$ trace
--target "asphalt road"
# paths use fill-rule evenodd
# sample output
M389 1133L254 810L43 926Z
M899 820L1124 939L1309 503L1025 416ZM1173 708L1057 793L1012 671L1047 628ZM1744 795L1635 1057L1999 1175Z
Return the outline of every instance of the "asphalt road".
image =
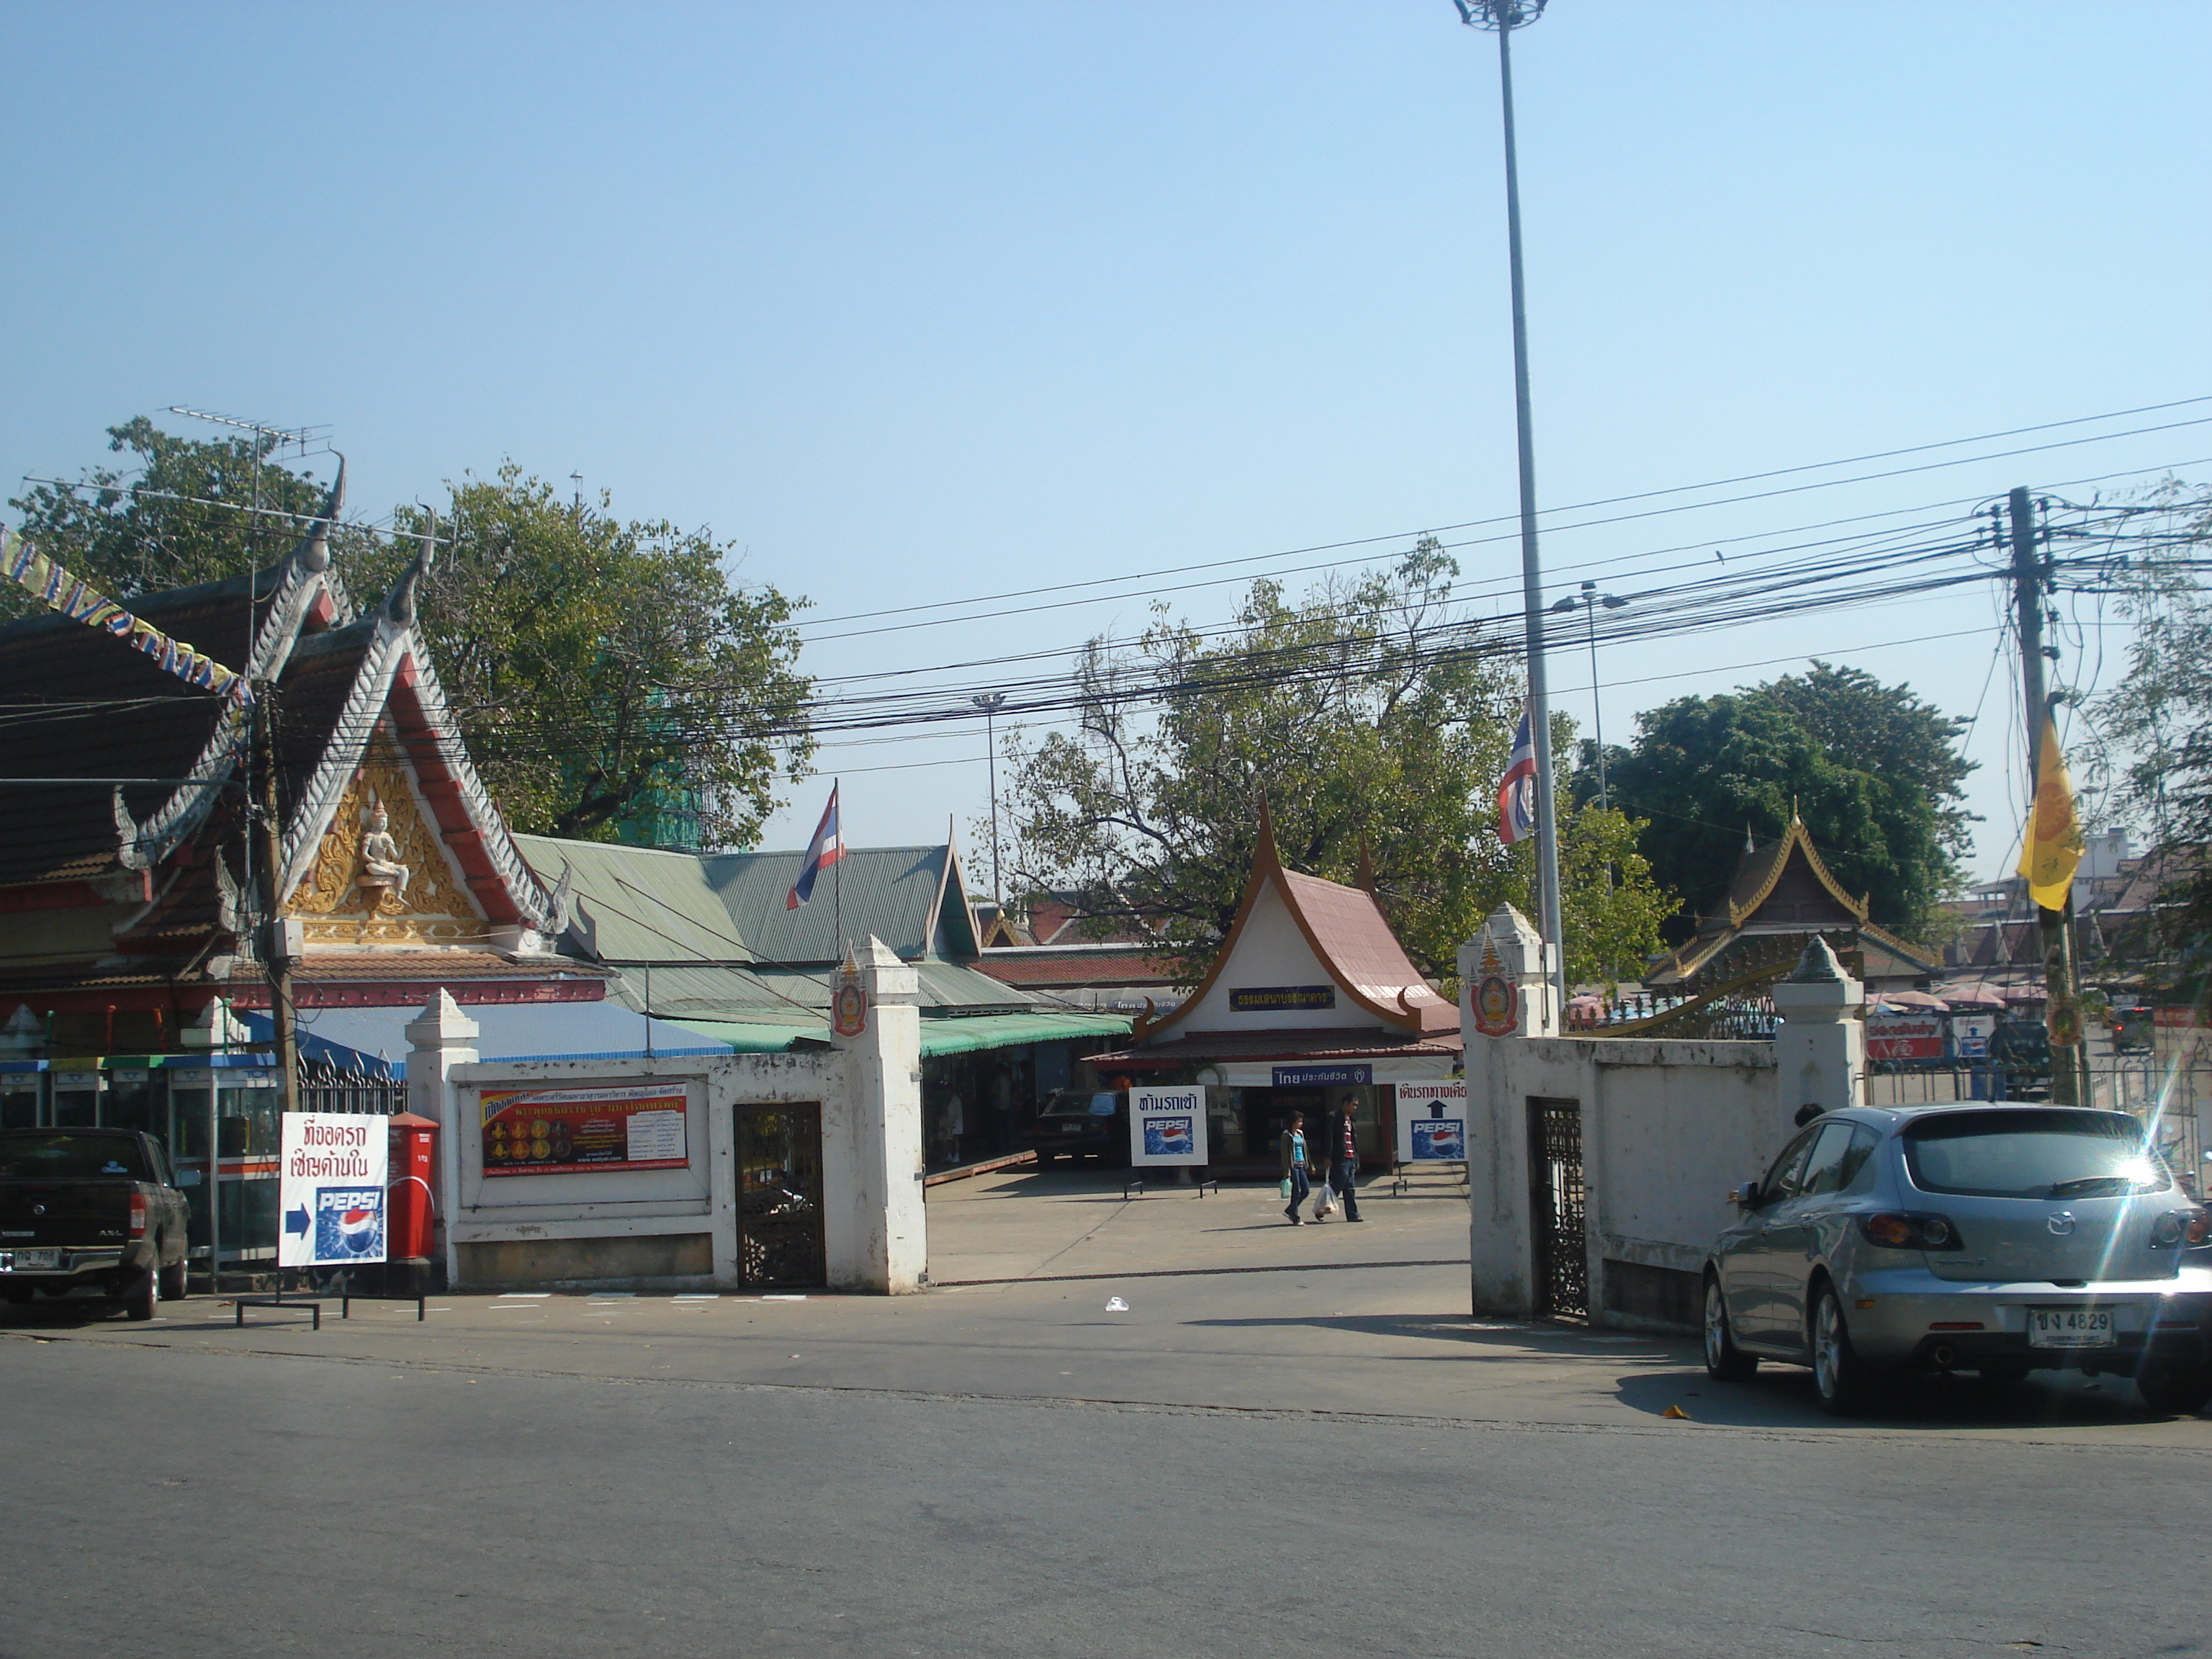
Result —
M1260 1409L1100 1403L671 1378L640 1379L78 1338L18 1324L0 1335L0 1656L424 1652L484 1656L1388 1655L2180 1655L2206 1652L2203 1522L2212 1449L1982 1436L1893 1423L1845 1433L1628 1419L1610 1426Z

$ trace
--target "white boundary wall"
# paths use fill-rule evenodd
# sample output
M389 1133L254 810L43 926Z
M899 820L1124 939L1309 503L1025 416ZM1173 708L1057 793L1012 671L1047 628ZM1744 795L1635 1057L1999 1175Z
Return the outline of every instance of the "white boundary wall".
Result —
M527 1285L675 1289L738 1288L736 1108L747 1103L817 1103L821 1110L825 1259L830 1289L898 1294L920 1289L927 1280L921 1130L919 1030L913 970L873 940L855 956L869 1001L866 1030L828 1051L617 1060L585 1058L479 1063L471 1047L477 1029L441 991L410 1027L410 1107L441 1123L439 1210L448 1284L458 1290ZM482 1166L481 1092L499 1088L631 1088L685 1092L687 1164L678 1169L486 1177Z

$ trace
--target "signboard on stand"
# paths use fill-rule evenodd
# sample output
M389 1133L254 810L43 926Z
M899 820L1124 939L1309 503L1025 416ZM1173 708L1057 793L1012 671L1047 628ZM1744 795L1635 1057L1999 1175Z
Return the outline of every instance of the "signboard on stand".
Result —
M1395 1086L1398 1161L1402 1164L1466 1162L1468 1090L1463 1079L1398 1083Z
M1987 1059L1997 1023L1996 1014L1960 1014L1952 1015L1951 1026L1957 1057L1964 1059Z
M482 1091L480 1100L483 1172L486 1177L668 1170L688 1168L687 1097L684 1088L634 1084L611 1087Z
M1209 1163L1205 1087L1195 1085L1133 1088L1130 1091L1129 1117L1131 1162L1133 1166L1202 1166Z
M1867 1059L1876 1061L1928 1060L1942 1060L1944 1051L1945 1017L1936 1012L1915 1012L1871 1013L1865 1020Z
M386 1118L380 1115L287 1112L282 1117L280 1168L278 1262L282 1267L331 1267L384 1261L386 1258L386 1210L389 1142Z

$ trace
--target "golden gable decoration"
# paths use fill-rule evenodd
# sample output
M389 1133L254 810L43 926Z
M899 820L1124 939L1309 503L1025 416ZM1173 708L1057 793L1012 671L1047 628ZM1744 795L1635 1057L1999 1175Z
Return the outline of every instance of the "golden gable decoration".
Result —
M479 944L487 933L486 919L470 896L456 884L444 848L417 801L409 774L389 744L377 741L349 784L308 876L286 903L287 915L302 920L307 947ZM363 843L371 838L371 819L380 805L387 817L391 848L379 844L380 864L404 864L410 874L403 884L383 878L368 868Z

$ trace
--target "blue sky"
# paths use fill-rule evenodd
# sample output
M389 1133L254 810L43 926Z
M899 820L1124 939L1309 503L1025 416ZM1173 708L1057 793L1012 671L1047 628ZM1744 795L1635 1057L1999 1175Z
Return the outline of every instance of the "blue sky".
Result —
M1151 581L1082 607L836 640L838 616L1071 581L1264 555L1496 517L1514 507L1511 397L1494 52L1440 0L1150 3L361 6L18 3L0 10L11 88L1 140L0 479L70 474L103 458L103 427L173 403L330 428L369 513L501 462L612 492L617 512L706 526L744 550L740 574L814 599L805 666L823 676L982 660L1141 628ZM1540 498L1558 506L2212 394L2203 305L2210 6L2187 4L1556 2L1516 42ZM1607 736L1626 738L1635 709L1787 672L1816 652L1914 687L1976 726L1982 871L2003 862L2020 791L1991 589L1609 649L1602 664ZM2212 456L2212 424L2107 439L2112 431L2205 420L2212 404L2049 434L2074 447L1547 537L1551 574L1626 587L1684 548L1861 514L1936 520L2014 483L2126 489L2129 474ZM825 750L855 842L931 840L957 815L965 841L987 800L980 728ZM2122 641L2088 606L2061 679L2110 684ZM1462 549L1469 581L1486 590L1518 568L1510 539ZM769 844L803 842L825 786L805 784ZM1587 658L1554 663L1561 707L1588 718ZM1226 617L1234 586L1166 595L1194 620ZM1885 464L1911 465L2039 442L2027 437Z

